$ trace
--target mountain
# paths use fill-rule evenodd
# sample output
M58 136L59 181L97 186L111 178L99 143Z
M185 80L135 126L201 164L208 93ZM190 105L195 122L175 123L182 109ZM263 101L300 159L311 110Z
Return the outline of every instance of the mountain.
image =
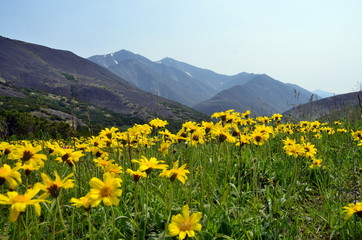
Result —
M332 117L342 119L352 119L352 118L360 120L361 115L362 111L362 91L358 91L349 93L336 95L300 105L294 107L282 114L291 119L302 120L315 120L322 117Z
M330 97L336 95L333 93L329 92L318 89L314 91L313 92L313 93L321 97L322 98Z
M122 50L115 53L104 55L97 55L91 57L88 59L104 67L143 90L150 93L178 102L187 106L191 106L198 102L211 97L217 92L209 86L198 79L193 77L187 73L166 65L159 62L153 62L143 56L124 50Z
M168 57L156 62L154 62L138 54L135 54L126 50L121 50L117 52L104 55L96 55L89 58L88 59L104 67L143 90L178 102L190 107L195 105L212 97L222 90L226 89L233 86L243 84L250 80L255 74L242 73L232 76L225 75L216 73L210 70L199 68L186 63L181 62Z
M173 121L198 120L206 118L195 111L180 104L146 92L136 87L115 74L100 66L86 59L80 57L69 51L52 49L47 47L6 38L0 36L0 90L1 96L22 97L21 89L32 89L38 91L74 99L96 106L101 107L113 112L125 115L145 121L158 117Z
M210 114L216 111L224 111L228 109L235 109L236 111L243 112L250 109L254 116L265 115L270 115L274 113L281 113L289 109L298 104L314 100L313 96L307 91L297 86L289 84L285 84L270 77L264 74L255 74L251 80L242 85L238 85L222 91L212 98L194 106L195 109L204 113Z
M172 59L167 57L157 62L163 64L181 71L192 77L201 83L205 84L210 87L214 90L213 95L220 91L236 85L241 85L245 83L251 79L255 75L253 74L243 72L236 75L230 76L216 73L210 70L199 68L189 64Z
M246 109L254 109L257 114L267 114L285 111L293 107L294 104L298 104L305 103L312 100L315 96L310 92L296 85L283 83L263 74L255 74L243 72L235 75L230 76L216 73L210 70L199 68L194 66L168 57L156 62L154 62L140 55L124 50L109 54L92 56L88 59L108 69L143 90L181 103L209 115L217 111L221 111L233 108L237 110Z

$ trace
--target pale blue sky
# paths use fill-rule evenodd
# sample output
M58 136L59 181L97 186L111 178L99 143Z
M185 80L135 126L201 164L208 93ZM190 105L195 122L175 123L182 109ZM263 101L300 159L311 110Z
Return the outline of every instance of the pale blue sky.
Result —
M343 93L357 90L358 83L362 83L362 0L181 0L60 0L56 1L46 0L0 0L0 35L11 38L47 46L53 48L71 51L82 57L109 53L124 49L140 54L154 61L169 57L203 68L209 69L219 73L231 75L241 72L264 73L280 81L296 84L311 91L319 89L335 93Z

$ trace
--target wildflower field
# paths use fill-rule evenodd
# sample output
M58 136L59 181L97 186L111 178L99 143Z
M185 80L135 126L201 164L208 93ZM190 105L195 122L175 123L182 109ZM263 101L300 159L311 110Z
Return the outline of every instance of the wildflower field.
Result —
M213 114L214 122L185 122L178 132L172 133L167 130L167 122L156 118L147 124L133 126L124 132L114 127L104 129L96 136L67 140L22 140L0 143L0 239L184 239L188 238L203 239L362 239L362 206L360 193L362 177L362 127L348 122L334 122L328 123L316 121L284 122L280 113L269 117L250 118L250 111L241 113L231 110Z

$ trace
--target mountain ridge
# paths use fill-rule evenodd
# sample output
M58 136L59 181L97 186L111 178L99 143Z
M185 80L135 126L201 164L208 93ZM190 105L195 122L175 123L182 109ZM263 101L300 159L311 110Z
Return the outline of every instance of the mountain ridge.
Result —
M329 97L324 98L296 106L282 114L289 117L287 118L299 120L304 119L313 121L320 118L327 117L327 118L332 117L336 119L357 119L360 121L362 113L362 91L357 91L348 93L336 95Z
M145 121L158 117L168 120L181 121L189 120L204 119L205 116L193 110L182 105L164 98L150 94L136 87L127 81L115 74L93 62L80 57L69 51L54 49L44 46L11 39L0 36L0 80L1 88L11 88L16 93L18 88L34 89L40 91L74 98L122 114L127 114L132 117L136 117Z
M237 111L243 112L250 109L254 116L263 115L271 115L275 113L280 113L286 111L294 106L306 101L311 97L302 93L298 92L293 88L276 80L265 74L259 74L261 75L256 75L244 85L238 85L222 91L212 98L193 107L204 113L209 114L215 110L218 111L224 111L230 108L234 109Z
M214 109L221 109L226 110L232 108L243 109L244 107L251 108L258 104L267 105L273 101L274 96L263 88L272 88L276 80L279 84L277 85L286 91L276 91L279 98L284 95L291 95L291 92L295 92L296 98L301 96L299 100L291 101L290 97L283 98L285 102L291 102L290 107L292 109L293 104L302 103L315 99L315 96L310 92L294 84L283 83L265 74L258 74L243 72L230 76L217 73L210 70L196 67L190 64L179 61L169 57L166 57L158 61L154 62L138 54L135 54L125 50L121 50L115 53L104 55L96 55L89 58L91 60L99 64L107 65L109 70L135 85L144 90L181 103L202 112L206 114L212 114ZM234 87L246 85L254 79L265 79L259 84L254 84L255 89L248 91L254 91L254 95L250 95L247 99L236 95L236 91ZM256 106L258 114L271 114L275 111L283 111L288 110L284 104L282 107L272 106L269 104L270 110L266 107ZM228 89L233 93L234 99L231 99L226 96L220 97L220 94L227 94ZM239 94L246 94L242 88L235 88L239 90ZM268 95L270 99L260 96L259 94ZM270 109L274 109L271 113Z

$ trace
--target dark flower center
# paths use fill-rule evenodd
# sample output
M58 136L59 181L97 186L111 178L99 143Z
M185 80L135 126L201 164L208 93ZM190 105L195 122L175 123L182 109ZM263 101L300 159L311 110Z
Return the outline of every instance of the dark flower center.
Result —
M48 190L53 197L56 198L58 197L60 192L60 188L55 184L52 184L48 189Z
M4 184L6 180L5 178L0 177L0 186Z
M255 140L256 142L260 142L262 139L262 137L260 136L255 136Z
M134 176L133 174L134 181L137 182L138 182L141 177L141 175L135 174Z
M69 152L68 154L67 152L66 154L62 156L62 158L63 162L68 161L68 159L70 156Z
M104 186L100 191L100 195L103 197L109 197L111 193L111 188L107 186Z
M174 182L176 179L178 174L176 173L175 173L169 178L171 182Z
M147 176L152 172L153 168L149 167L151 168L146 169L145 171L147 175Z
M28 150L25 150L23 153L23 157L20 159L24 162L29 161L34 155L33 153Z
M10 149L5 149L4 151L4 155L7 155L11 152Z
M219 137L219 142L224 142L227 138L227 136L223 134L220 134Z

